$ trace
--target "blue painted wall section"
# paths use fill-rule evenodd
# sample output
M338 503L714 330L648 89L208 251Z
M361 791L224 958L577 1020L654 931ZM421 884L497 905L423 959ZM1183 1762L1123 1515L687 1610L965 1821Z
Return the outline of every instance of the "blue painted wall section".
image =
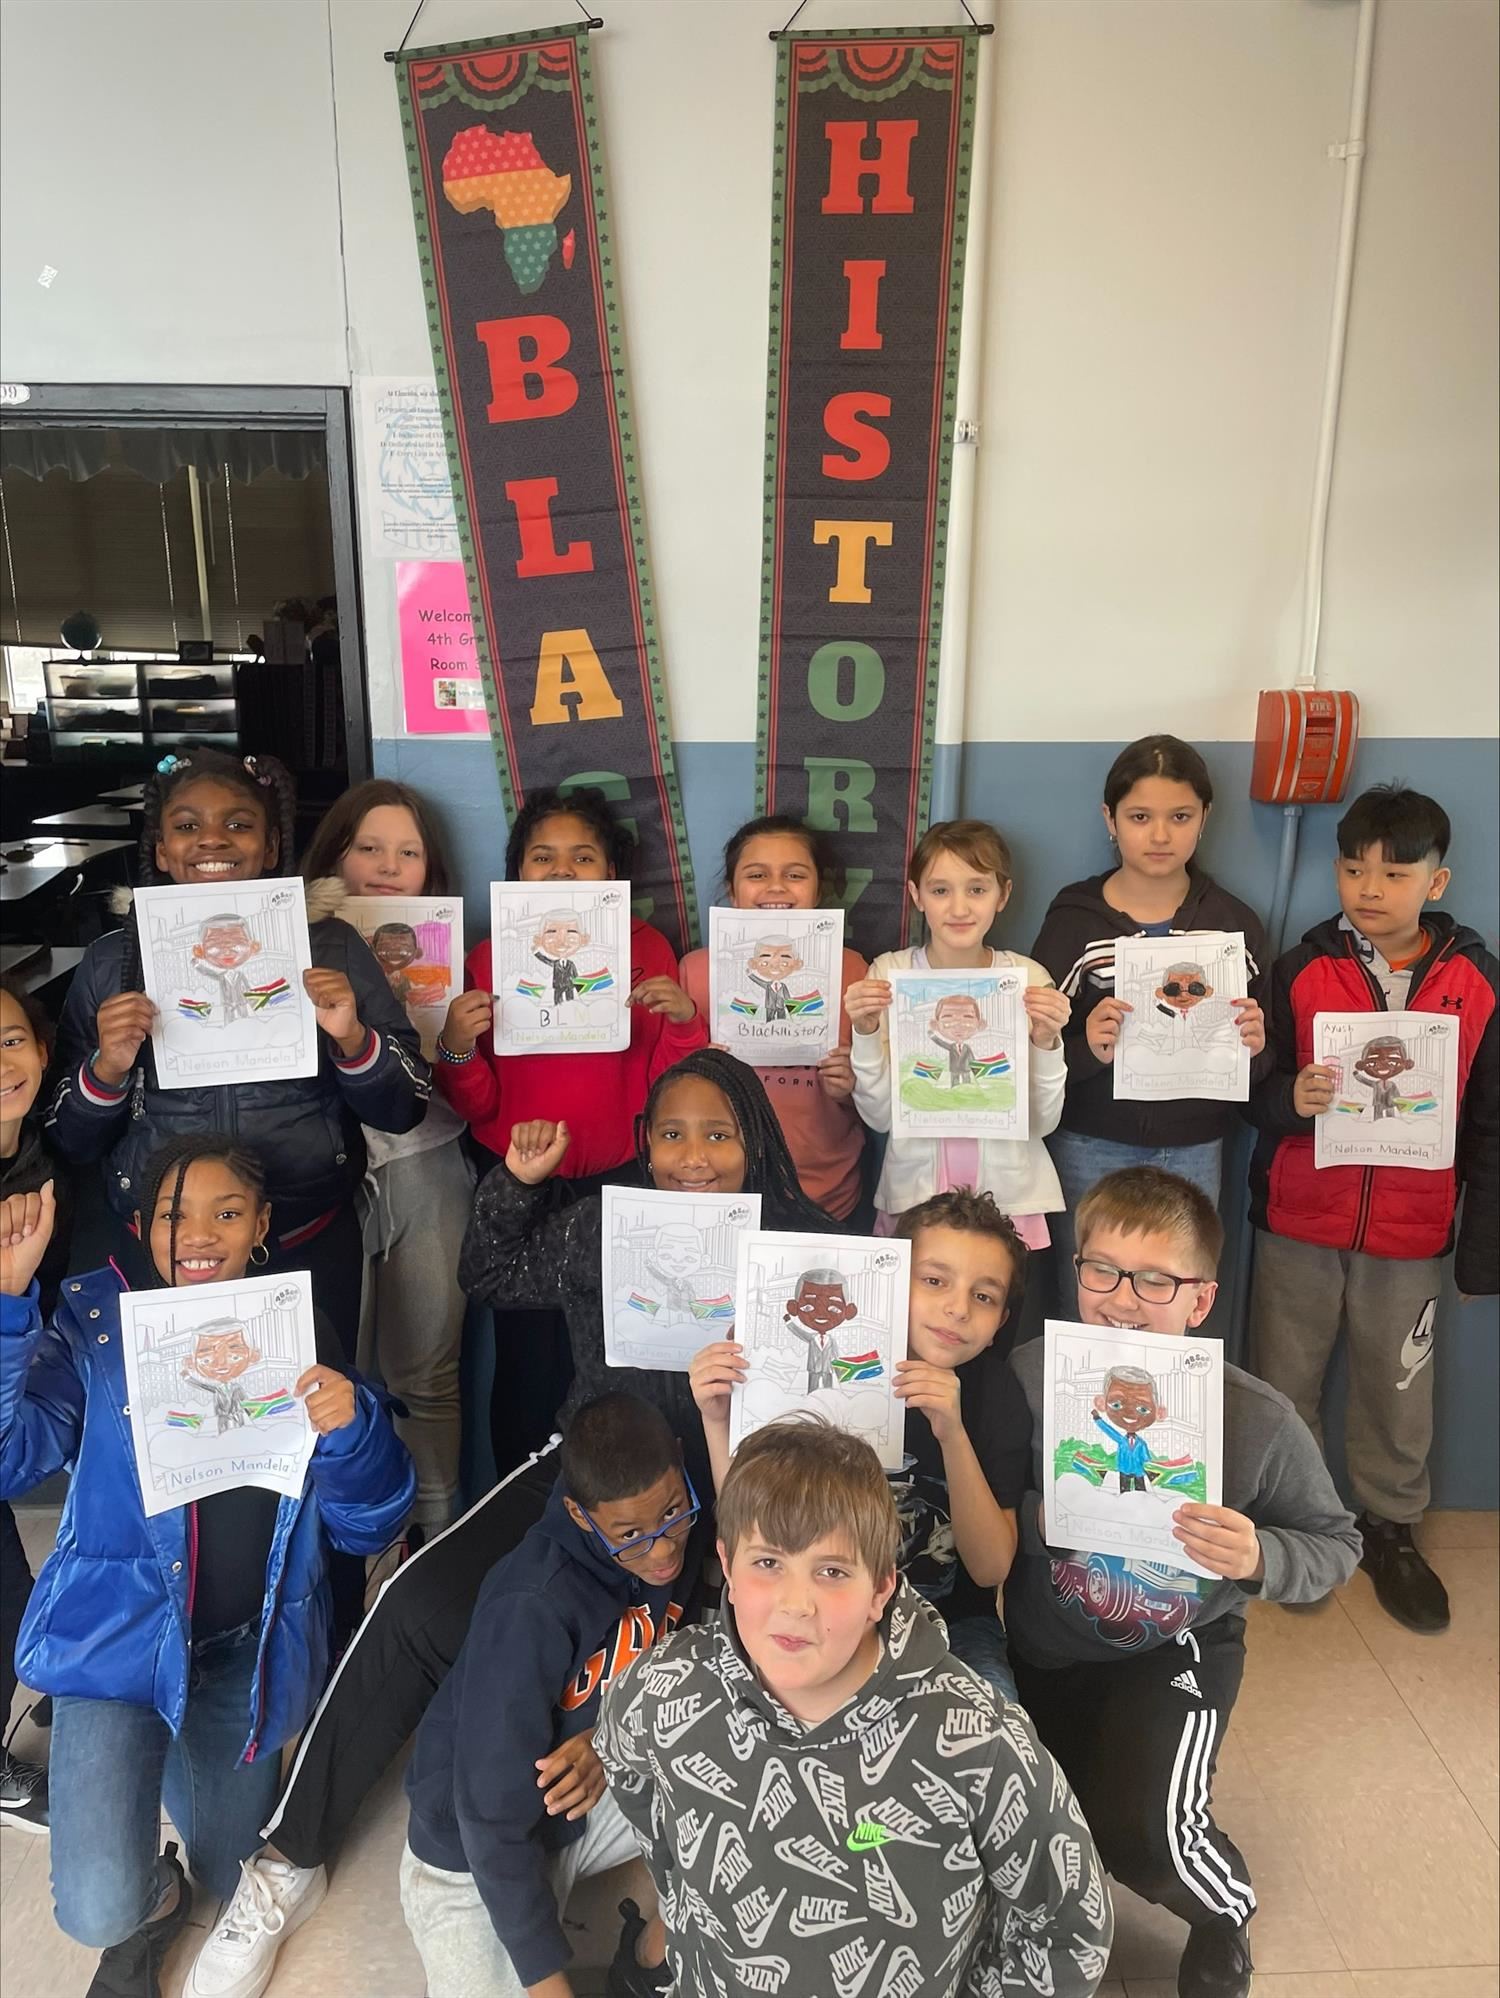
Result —
M1099 790L1118 743L977 743L937 749L936 795L958 798L961 811L993 820L1005 833L1015 855L1016 885L999 934L1015 948L1028 949L1051 897L1062 884L1109 865L1109 849L1098 810ZM1454 820L1453 877L1444 906L1482 932L1494 949L1500 898L1500 811L1497 807L1496 744L1488 739L1381 738L1365 740L1359 751L1354 788L1398 778L1439 798ZM1500 1403L1500 1303L1491 1298L1460 1306L1448 1281L1440 1308L1436 1356L1437 1440L1434 1455L1434 1503L1488 1509L1500 1505L1500 1446L1494 1412ZM405 739L375 744L376 771L411 783L434 801L449 834L468 911L471 940L484 932L490 880L500 872L507 830L490 745L486 739ZM1271 898L1282 828L1281 809L1248 800L1251 745L1238 742L1203 745L1218 796L1204 850L1205 863L1226 886L1264 912ZM722 844L752 808L754 750L750 743L681 743L675 747L702 910L717 892ZM1337 907L1333 885L1334 829L1342 807L1318 806L1305 810L1287 933L1289 943ZM1230 1211L1225 1285L1243 1248L1243 1214Z

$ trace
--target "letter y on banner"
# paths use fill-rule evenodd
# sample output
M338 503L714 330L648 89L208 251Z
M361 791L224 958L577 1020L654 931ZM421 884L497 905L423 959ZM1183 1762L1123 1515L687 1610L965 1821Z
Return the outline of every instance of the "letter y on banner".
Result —
M681 952L694 938L696 916L685 825L672 757L658 635L649 579L638 460L627 401L618 271L607 227L602 146L585 30L577 25L407 53L396 63L403 129L412 185L420 266L475 638L507 815L530 793L550 785L598 785L615 801L641 841L633 879L636 914L651 917Z
M867 953L906 941L911 910L903 887L908 856L929 810L978 40L973 30L940 28L786 34L778 53L757 780L763 810L798 813L835 835L847 868L850 941Z

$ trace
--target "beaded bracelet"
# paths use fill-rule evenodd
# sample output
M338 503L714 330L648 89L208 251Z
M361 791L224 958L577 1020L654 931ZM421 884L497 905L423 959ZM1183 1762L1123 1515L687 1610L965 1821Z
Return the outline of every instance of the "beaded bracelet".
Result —
M462 1065L474 1060L477 1049L473 1048L464 1053L456 1053L451 1050L439 1039L436 1043L436 1052L440 1059L451 1065Z

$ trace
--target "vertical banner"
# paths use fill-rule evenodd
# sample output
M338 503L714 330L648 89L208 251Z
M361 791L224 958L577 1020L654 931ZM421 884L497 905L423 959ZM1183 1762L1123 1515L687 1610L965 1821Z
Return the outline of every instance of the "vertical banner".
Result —
M904 887L907 858L929 809L978 39L970 29L788 33L778 51L757 778L764 810L793 812L836 834L848 868L849 940L866 953L906 942L911 911Z
M605 790L640 835L634 909L660 926L680 952L693 940L695 919L686 833L668 733L664 680L648 573L638 460L628 411L617 265L607 229L603 158L586 31L580 25L407 53L396 62L402 121L413 192L420 266L478 661L507 814L540 786L592 783Z

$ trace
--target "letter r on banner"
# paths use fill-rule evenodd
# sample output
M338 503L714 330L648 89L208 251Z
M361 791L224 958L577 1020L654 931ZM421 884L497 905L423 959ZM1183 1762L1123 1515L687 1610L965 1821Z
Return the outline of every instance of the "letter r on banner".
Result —
M858 215L866 212L861 182L871 177L878 181L870 212L877 214L911 214L915 205L910 189L910 152L920 126L916 120L876 119L876 151L871 158L863 150L870 121L827 121L823 128L830 147L829 186L820 206L824 214Z
M578 381L571 372L556 365L569 351L572 336L564 322L549 314L477 322L475 331L486 350L490 376L491 398L487 412L490 423L559 416L571 409L578 399ZM534 393L528 389L529 383L538 384Z

